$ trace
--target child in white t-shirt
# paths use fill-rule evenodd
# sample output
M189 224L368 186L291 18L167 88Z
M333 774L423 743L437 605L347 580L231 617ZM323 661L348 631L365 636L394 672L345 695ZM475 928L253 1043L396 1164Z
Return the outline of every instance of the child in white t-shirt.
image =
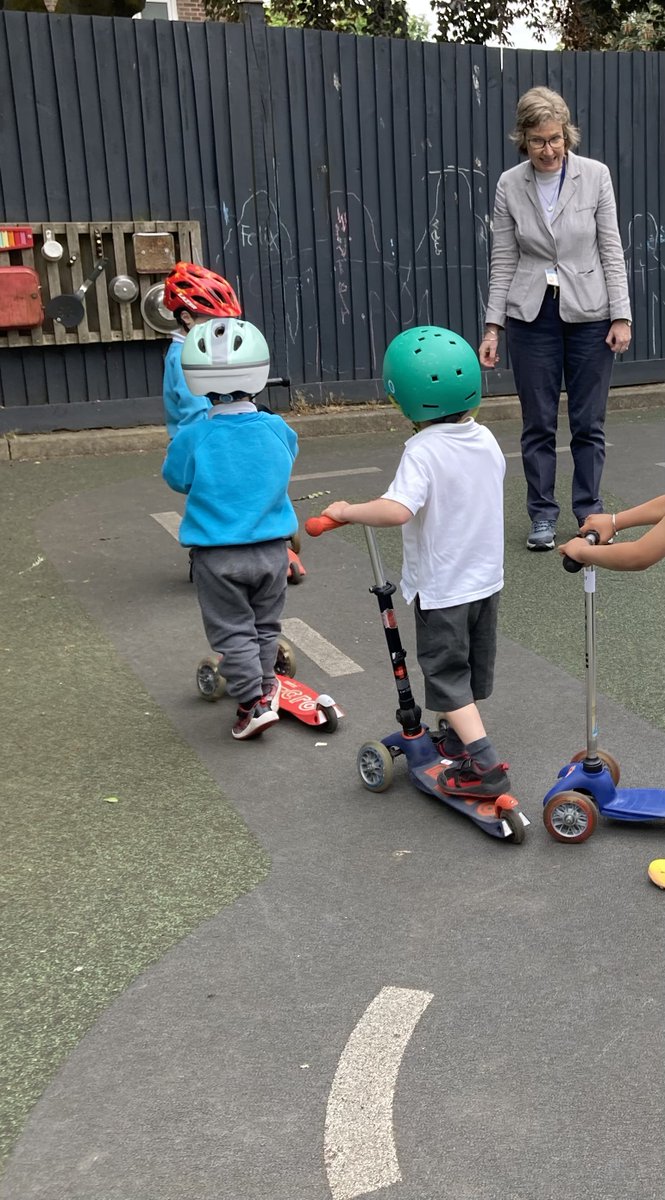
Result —
M400 333L387 347L382 373L387 392L418 430L406 445L393 482L381 498L357 505L337 500L323 513L336 521L374 526L402 526L403 545L402 591L407 603L415 602L417 654L424 675L426 707L443 713L448 726L440 745L442 756L453 761L439 776L439 786L449 794L492 798L510 790L507 768L488 739L476 702L492 694L499 594L503 584L503 483L506 462L493 434L470 416L481 402L481 373L476 353L461 336L440 327L422 326Z

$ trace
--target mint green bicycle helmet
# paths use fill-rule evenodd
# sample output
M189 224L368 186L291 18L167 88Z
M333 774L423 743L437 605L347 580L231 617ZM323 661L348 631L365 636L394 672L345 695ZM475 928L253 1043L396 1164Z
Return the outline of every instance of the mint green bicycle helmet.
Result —
M394 400L407 418L417 423L477 408L481 401L481 373L479 361L473 348L459 335L447 329L435 326L420 326L405 331L395 337L386 349L383 366L383 383L389 397Z
M187 385L194 395L228 395L238 392L253 397L265 387L269 374L269 348L263 335L252 323L236 318L217 318L192 327L184 341L181 362Z

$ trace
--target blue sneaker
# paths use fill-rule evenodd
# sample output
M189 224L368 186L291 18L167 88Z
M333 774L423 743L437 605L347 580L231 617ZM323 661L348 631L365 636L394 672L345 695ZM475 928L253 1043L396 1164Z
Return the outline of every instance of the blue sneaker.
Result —
M543 519L535 519L532 523L531 530L527 538L526 545L529 550L536 551L543 551L552 550L555 546L556 522Z

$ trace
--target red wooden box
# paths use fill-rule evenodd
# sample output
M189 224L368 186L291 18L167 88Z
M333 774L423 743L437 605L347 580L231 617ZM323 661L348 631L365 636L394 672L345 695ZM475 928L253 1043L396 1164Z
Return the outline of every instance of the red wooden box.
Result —
M29 328L41 325L44 317L41 295L41 286L38 274L32 267L18 266L0 266L0 329L14 329Z

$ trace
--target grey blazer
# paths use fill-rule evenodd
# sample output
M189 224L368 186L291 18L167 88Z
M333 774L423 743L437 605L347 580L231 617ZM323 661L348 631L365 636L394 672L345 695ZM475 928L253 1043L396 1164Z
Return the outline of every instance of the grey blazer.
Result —
M504 326L507 316L530 322L537 318L547 286L546 269L557 267L560 291L559 312L565 322L587 322L607 319L631 319L631 313L624 256L617 221L615 199L609 170L603 163L568 152L563 185L549 227L542 210L532 164L528 160L503 173L498 182L495 199L490 278L486 323Z

